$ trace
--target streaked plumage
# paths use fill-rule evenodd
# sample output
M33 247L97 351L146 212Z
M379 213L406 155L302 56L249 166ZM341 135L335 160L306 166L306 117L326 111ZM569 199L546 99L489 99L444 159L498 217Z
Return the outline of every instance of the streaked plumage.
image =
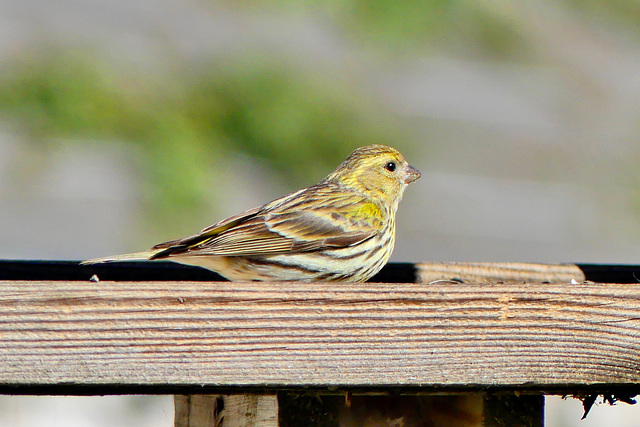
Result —
M233 281L261 280L266 281L365 281L374 275L386 264L394 247L396 210L407 185L420 177L420 173L406 162L403 156L394 148L379 145L358 148L333 172L319 183L221 221L206 228L196 235L159 244L148 251L89 260L83 264L132 260L167 260L208 268Z

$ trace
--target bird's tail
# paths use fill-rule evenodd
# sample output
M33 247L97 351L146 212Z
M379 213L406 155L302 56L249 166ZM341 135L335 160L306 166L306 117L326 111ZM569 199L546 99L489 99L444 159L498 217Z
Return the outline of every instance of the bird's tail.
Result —
M131 261L148 260L155 254L161 250L150 250L148 251L138 252L118 255L110 256L99 258L91 259L83 261L79 264L84 265L97 264L101 263L114 262Z

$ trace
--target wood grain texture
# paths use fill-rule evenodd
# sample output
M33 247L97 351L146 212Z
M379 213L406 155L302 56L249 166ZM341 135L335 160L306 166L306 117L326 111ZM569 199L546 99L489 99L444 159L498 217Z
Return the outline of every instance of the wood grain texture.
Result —
M226 395L174 395L175 413L175 427L278 427L278 400L276 394L268 394Z
M216 427L222 427L224 404L224 400L223 396L215 395L176 395L174 398L174 427L201 427L205 426Z
M576 284L505 283L491 284L436 282L432 284L329 284L194 282L64 282L0 281L0 384L18 386L46 384L115 385L267 386L474 386L515 385L552 386L605 384L626 385L640 382L640 285L582 283Z
M457 280L465 282L534 282L567 283L573 280L581 282L586 279L583 271L576 264L551 264L529 263L467 262L423 262L415 264L416 272L416 283L427 283L439 280Z

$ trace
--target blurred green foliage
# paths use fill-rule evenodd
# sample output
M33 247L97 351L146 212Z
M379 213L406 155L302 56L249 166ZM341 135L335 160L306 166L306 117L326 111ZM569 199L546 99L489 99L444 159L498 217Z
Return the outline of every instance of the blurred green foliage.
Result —
M395 145L404 138L392 116L352 85L318 73L297 69L284 61L264 63L242 60L213 63L197 69L175 67L156 74L128 68L81 52L40 52L4 68L0 78L0 111L18 125L32 144L50 145L61 139L122 141L139 146L143 151L142 164L134 165L143 173L145 218L155 226L171 227L178 217L187 223L202 214L208 198L226 188L207 188L216 182L217 167L233 152L244 153L260 158L293 184L293 189L310 184L330 171L355 147L373 143Z
M595 20L602 21L615 25L618 31L625 30L637 35L640 22L640 3L636 0L567 0L569 4L574 10L586 15L592 16Z
M333 16L347 28L351 28L357 31L363 39L379 43L389 48L402 51L428 50L454 45L470 54L489 57L502 56L512 56L519 53L524 42L517 24L503 16L488 3L465 0L434 0L430 1L414 0L400 1L378 0L353 0L341 1L333 0L334 10L338 12Z
M339 28L341 32L360 42L363 48L382 51L385 56L422 54L440 50L445 51L455 50L457 55L487 58L524 58L530 50L529 42L523 32L522 23L507 12L513 6L489 1L465 0L409 0L401 1L379 0L241 0L227 3L242 10L250 7L264 9L286 10L311 14L322 17Z
M609 29L623 29L630 34L637 34L640 23L640 3L636 0L560 0L542 3L534 1L503 2L487 0L406 0L402 1L382 0L227 0L228 5L241 9L262 8L293 11L322 17L341 29L342 33L360 41L362 47L382 50L385 56L427 54L435 51L444 52L454 52L454 56L480 58L484 60L506 60L529 61L537 59L537 35L533 34L532 18L539 18L542 12L550 17L564 19L568 16L587 20Z

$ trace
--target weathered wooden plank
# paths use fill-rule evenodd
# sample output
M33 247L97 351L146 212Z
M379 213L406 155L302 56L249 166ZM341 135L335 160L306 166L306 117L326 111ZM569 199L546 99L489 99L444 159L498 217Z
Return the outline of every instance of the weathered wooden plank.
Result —
M640 266L622 265L510 263L482 262L422 262L418 263L389 263L370 281L390 283L426 283L434 280L447 279L460 279L466 281L485 282L504 281L557 282L564 283L574 279L580 282L584 279L620 283L637 283L634 272L640 271ZM206 269L169 262L152 261L134 262L124 262L89 265L80 265L80 261L21 260L0 260L0 280L40 280L85 281L95 274L103 280L112 281L214 281L225 280L219 275Z
M572 280L583 282L586 278L585 273L576 264L556 264L489 262L422 262L415 264L415 283L428 283L439 280L457 280L465 282L533 282L568 283Z
M239 395L174 395L175 409L175 427L278 427L278 402L276 394L251 394Z
M222 396L214 395L174 395L174 405L175 409L174 416L174 427L201 427L205 426L218 427L222 427L222 423L224 406L224 400Z
M627 385L640 383L640 286L590 283L572 284L509 283L491 284L437 282L432 284L325 284L198 282L11 282L0 282L0 385L19 387L62 384L93 385L207 386L220 388L237 386L276 387L316 386L320 387L415 386L459 387L516 386Z

